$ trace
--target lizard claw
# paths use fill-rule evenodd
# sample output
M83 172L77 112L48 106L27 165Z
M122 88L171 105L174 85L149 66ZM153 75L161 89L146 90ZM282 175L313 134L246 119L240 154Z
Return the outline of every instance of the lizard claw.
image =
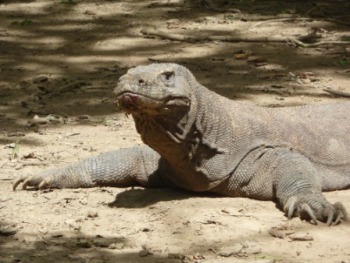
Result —
M289 198L284 207L284 211L288 218L289 219L291 219L293 216L294 212L296 209L297 197L292 197L290 198Z
M22 176L20 176L20 177L16 179L14 183L12 188L13 190L14 191L15 191L18 185L24 181L24 177Z
M47 188L50 184L50 183L52 180L48 178L46 179L45 179L40 183L38 187L40 188L38 189L43 189Z
M307 215L304 217L309 217L311 222L315 224L315 225L319 225L318 224L317 218L314 212L310 206L309 204L305 203L301 205L300 210L300 214L305 215Z
M27 189L27 185L28 186L34 185L33 184L32 180L36 178L32 175L30 176L28 176L23 182L22 186L22 190L26 190Z
M337 216L334 222L332 223L335 225L340 223L341 219L345 220L343 221L348 221L349 219L348 214L343 204L339 202L337 202L333 205L337 211L340 211Z
M25 190L26 190L27 186L30 185L31 185L31 180L32 182L33 176L31 175L26 174L24 175L19 176L19 178L17 178L13 185L13 191L15 191L20 184L23 183L22 185L22 189Z
M318 224L318 221L326 222L327 225L335 225L340 224L341 220L348 221L348 215L346 210L344 206L339 202L332 205L322 196L318 194L311 194L307 195L303 195L299 197L296 196L290 197L284 206L284 212L290 220L294 216L299 216L304 219L306 219L316 225Z
M307 214L307 215L310 219L310 221L316 225L318 224L317 219L315 215L310 206L306 203L301 204L299 208L298 205L298 198L294 196L294 197L289 198L285 206L284 207L284 211L289 219L291 219L296 213L301 214Z
M80 187L93 186L93 181L91 184L90 182L86 183L81 177L76 176L65 169L55 168L50 170L46 170L40 173L32 175L28 174L20 175L15 181L13 185L13 189L14 191L18 188L21 183L21 189L25 190L30 187L35 188L33 189L40 190L50 188L76 188Z
M331 209L328 213L327 218L328 216L326 224L329 225L331 225L334 217L334 213ZM338 219L341 214L339 213L338 217L337 217L336 221L338 221Z
M14 192L21 183L22 183L22 190L26 190L28 186L31 186L36 188L41 189L45 188L50 185L50 183L52 180L48 177L45 178L45 180L42 176L38 175L29 175L28 174L24 175L18 176L20 177L16 179L13 185L13 190Z

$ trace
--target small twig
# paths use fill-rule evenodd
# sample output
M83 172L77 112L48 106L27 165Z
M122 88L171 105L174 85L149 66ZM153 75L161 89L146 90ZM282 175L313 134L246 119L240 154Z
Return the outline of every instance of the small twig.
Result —
M139 32L143 35L146 36L155 37L159 37L165 39L176 41L187 42L197 42L204 39L196 37L180 35L181 34L172 34L160 31L158 31L150 29L143 29Z
M28 161L30 162L26 162L20 163L24 166L48 166L49 164L49 162L35 161Z
M15 169L18 170L22 169L23 167L30 166L48 166L49 164L48 162L34 161L26 161L28 162L24 162L18 163L20 164L16 166Z
M322 46L327 45L350 45L350 42L348 41L324 41L313 43L308 44L294 38L289 38L288 40L296 46L305 48L309 48Z
M280 37L265 37L245 36L217 36L213 35L215 36L207 36L208 40L216 41L231 42L241 42L260 43L272 42L277 43L284 43L288 40L287 39Z
M250 29L261 26L262 25L267 23L271 23L289 21L310 21L308 22L317 21L326 21L342 25L349 26L350 26L350 22L345 21L337 19L329 18L322 19L318 18L306 17L290 17L286 18L279 18L275 19L275 18L263 20L263 21L258 22L250 27Z
M329 88L324 88L323 90L333 95L345 97L350 97L350 93L348 92L347 92L336 90Z
M75 81L70 83L69 83L62 86L58 87L56 91L60 93L71 91L73 91L71 90L75 88L79 88L83 85L86 85L86 82L84 81Z
M311 18L307 18L291 17L287 17L289 18L284 18L270 19L261 21L251 26L250 29L261 26L261 25L269 23L281 22L288 21L301 21L312 20Z
M305 15L310 15L311 12L319 8L319 6L314 6L316 7L313 7L306 12Z
M63 84L65 85L57 86L53 91L53 92L48 94L48 98L52 98L61 94L62 93L75 91L73 90L78 89L85 85L87 85L89 84L85 81L80 80L78 81L74 81L69 83Z
M346 26L350 26L350 22L343 21L343 20L328 18L326 18L325 21L326 21L342 25Z

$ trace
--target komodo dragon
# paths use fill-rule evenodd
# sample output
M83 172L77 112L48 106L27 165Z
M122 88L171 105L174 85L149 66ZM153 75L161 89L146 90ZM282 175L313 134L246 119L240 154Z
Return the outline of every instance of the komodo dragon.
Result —
M188 69L180 65L160 63L137 67L129 70L119 81L114 91L116 102L122 110L133 117L137 130L146 146L123 149L105 153L62 168L51 169L35 175L22 175L14 183L14 191L21 182L23 190L29 186L37 188L71 188L105 186L114 186L121 187L135 185L150 187L174 186L197 192L212 192L229 197L246 197L261 200L274 200L289 218L299 216L315 224L319 221L334 225L347 218L346 210L341 203L330 204L321 193L327 191L350 188L350 103L344 103L310 106L275 108L260 107L227 99L207 89L199 84Z

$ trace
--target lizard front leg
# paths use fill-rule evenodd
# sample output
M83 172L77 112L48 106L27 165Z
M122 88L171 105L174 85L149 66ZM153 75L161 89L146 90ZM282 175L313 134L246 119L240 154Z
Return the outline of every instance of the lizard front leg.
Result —
M322 195L322 182L320 174L322 171L316 168L310 160L302 155L292 150L280 147L269 147L263 146L250 152L241 162L228 180L222 183L215 191L218 193L233 196L247 197L262 200L273 200L277 202L289 218L294 216L298 216L311 221L316 225L318 220L329 224L336 224L343 220L347 220L347 212L341 203L332 204Z
M28 186L41 189L46 188L74 188L102 186L126 186L139 185L147 187L157 187L163 185L163 181L160 175L159 166L160 155L148 147L133 147L135 148L121 149L115 151L104 153L98 156L82 160L77 163L64 167L46 170L34 175L22 175L16 180L13 186L14 191L22 182L22 189L26 189Z
M300 154L289 151L289 153L281 153L273 171L275 180L274 182L274 186L276 190L276 197L279 203L288 217L297 216L311 220L313 223L317 224L317 220L325 222L329 225L333 224L337 224L342 220L347 220L348 218L346 210L343 205L339 202L332 204L326 199L322 193L322 181L321 176L322 170L316 168L310 160Z

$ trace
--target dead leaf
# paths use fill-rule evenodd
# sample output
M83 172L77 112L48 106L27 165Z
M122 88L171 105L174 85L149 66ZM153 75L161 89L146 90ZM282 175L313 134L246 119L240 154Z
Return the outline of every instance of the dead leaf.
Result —
M315 239L308 233L298 233L290 235L289 234L289 238L292 240L290 241L312 241Z
M249 58L249 56L253 53L249 51L246 52L241 50L242 51L239 51L234 54L234 58L238 60L244 60Z
M279 239L284 239L286 236L286 234L281 230L276 227L271 227L268 232L272 237L281 238Z
M259 56L252 56L248 58L248 62L253 63L260 63L258 64L263 63L267 63L267 59L265 57Z

